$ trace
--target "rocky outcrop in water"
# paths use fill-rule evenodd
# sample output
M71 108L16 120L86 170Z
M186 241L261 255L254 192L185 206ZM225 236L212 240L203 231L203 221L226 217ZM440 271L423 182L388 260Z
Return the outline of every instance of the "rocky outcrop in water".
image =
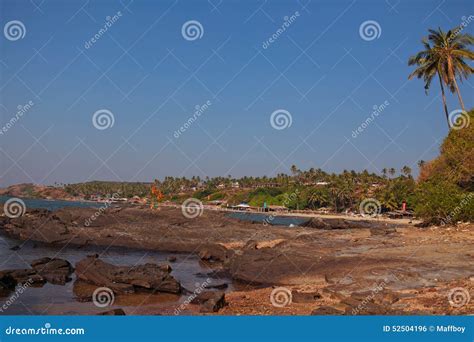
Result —
M32 268L36 273L42 277L48 282L52 284L63 285L71 280L70 276L74 270L71 264L67 261L62 259L45 257L40 259L34 260L31 264Z
M35 260L31 263L32 269L17 269L0 271L0 293L10 288L11 289L12 284L28 284L35 287L42 286L47 282L57 285L64 285L71 280L70 276L74 270L70 263L66 260L62 259L45 257L40 259Z
M108 287L117 294L124 293L133 293L139 291L154 291L178 294L181 292L181 285L174 277L170 275L171 269L170 265L160 265L149 263L132 267L124 266L116 266L105 262L99 259L97 255L86 257L76 264L76 274L78 279L98 286Z

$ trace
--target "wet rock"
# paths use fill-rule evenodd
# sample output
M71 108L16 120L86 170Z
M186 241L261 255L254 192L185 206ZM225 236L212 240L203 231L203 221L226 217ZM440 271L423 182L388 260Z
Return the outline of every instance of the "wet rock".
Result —
M10 250L15 251L20 250L21 247L18 245L11 247Z
M205 313L217 312L226 305L225 296L224 292L218 291L219 292L206 291L208 292L203 292L197 295L191 302L193 304L201 304L200 312Z
M38 274L51 284L64 285L71 280L70 276L74 270L71 264L67 260L56 258L50 258L46 257L32 261L31 266L36 272Z
M341 218L323 218L315 217L302 224L303 227L313 228L320 229L348 229L369 228L375 224L366 220L353 220ZM380 226L380 223L374 223L378 226Z
M76 280L73 285L73 293L76 300L80 302L88 302L92 301L92 297L94 292L97 288L97 286L85 282L81 280Z
M208 288L219 289L225 289L229 286L228 285L227 283L221 283L219 284L211 285L207 286Z
M46 280L33 269L17 269L15 270L8 270L2 271L5 273L11 276L18 283L24 284L25 283L29 282L32 286L39 287L43 286L46 282Z
M126 315L123 309L119 308L117 309L115 309L99 313L97 315L111 316L124 315L122 316Z
M320 218L313 218L309 220L301 225L301 226L310 228L325 229L332 229L332 227L322 219Z
M311 314L312 315L344 315L344 312L333 307L329 306L320 306L312 311Z
M301 292L294 290L292 292L292 302L297 303L312 303L322 298L321 294L317 292Z
M181 292L181 285L176 279L169 274L171 269L170 267L162 266L155 264L148 263L131 267L125 266L116 266L105 262L94 256L89 256L76 264L76 272L78 279L100 286L108 287L117 293L132 293L146 290L173 293L177 294Z
M177 260L176 256L170 256L166 259L170 262L175 262Z
M232 252L223 246L218 244L209 244L200 249L199 254L198 254L202 261L203 260L213 262L223 262L227 260L231 255Z
M9 274L5 272L0 272L0 296L7 296L10 292L14 290L17 284L17 281Z

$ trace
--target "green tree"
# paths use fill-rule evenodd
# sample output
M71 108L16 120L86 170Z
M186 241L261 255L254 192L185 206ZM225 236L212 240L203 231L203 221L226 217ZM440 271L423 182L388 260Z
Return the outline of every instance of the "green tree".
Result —
M423 38L422 42L424 49L413 56L409 58L408 64L418 66L409 76L409 80L414 77L423 78L425 85L425 91L427 94L433 78L437 75L439 80L442 96L443 105L449 128L450 126L449 117L445 94L444 85L447 85L449 89L457 94L459 102L463 111L466 111L458 85L457 80L467 79L474 71L474 69L467 64L465 60L474 60L474 54L468 47L474 43L474 37L466 33L461 33L459 28L445 32L439 28L438 31L430 29L429 34L427 38Z

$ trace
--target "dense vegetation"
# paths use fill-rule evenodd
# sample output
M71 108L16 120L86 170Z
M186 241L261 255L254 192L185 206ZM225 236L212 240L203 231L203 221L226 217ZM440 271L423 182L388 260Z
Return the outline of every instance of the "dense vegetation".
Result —
M456 130L452 129L441 146L441 153L439 157L427 163L422 166L415 196L415 209L420 216L428 219L435 223L454 223L459 220L470 221L474 220L474 110L471 110L465 118L467 126Z
M94 181L85 183L69 184L63 185L66 192L73 196L81 196L88 200L92 196L107 196L111 197L112 195L117 194L121 197L130 198L134 196L144 197L149 195L151 183L127 182Z

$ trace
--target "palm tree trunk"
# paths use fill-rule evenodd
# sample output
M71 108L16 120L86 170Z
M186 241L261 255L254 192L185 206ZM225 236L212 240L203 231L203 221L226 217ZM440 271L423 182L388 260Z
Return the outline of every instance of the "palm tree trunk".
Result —
M465 108L458 86L456 79L454 77L453 81L456 91L461 107L464 112L466 111Z
M446 99L443 83L440 75L438 73L439 78L442 95L442 97L443 105L447 122L449 130L451 128L448 111Z
M447 61L448 63L448 71L449 77L453 83L454 86L461 106L462 110L465 111L464 103L463 102L459 89L453 69L452 61L450 56L448 55Z

